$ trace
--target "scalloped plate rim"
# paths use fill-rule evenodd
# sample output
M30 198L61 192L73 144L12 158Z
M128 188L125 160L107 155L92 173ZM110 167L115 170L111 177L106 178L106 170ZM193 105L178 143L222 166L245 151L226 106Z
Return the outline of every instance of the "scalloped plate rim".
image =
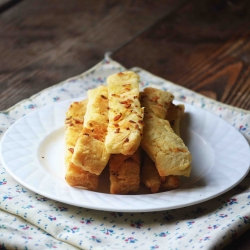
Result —
M45 106L26 115L17 121L5 132L1 141L1 150L0 154L4 166L9 174L18 182L27 188L41 195L43 195L51 199L59 201L68 204L92 209L119 212L146 212L166 210L184 207L200 203L209 200L226 192L238 184L247 174L249 170L250 154L246 152L247 159L244 168L233 182L218 191L214 191L209 193L203 197L204 193L203 192L202 197L197 196L197 194L201 196L201 192L196 193L195 198L184 199L180 202L171 203L168 197L178 197L178 193L186 192L190 194L190 190L186 191L180 190L176 190L154 194L130 195L115 195L99 193L85 190L81 190L73 188L64 183L69 194L76 195L77 199L80 199L79 194L88 197L91 199L95 200L94 204L87 202L72 201L71 197L56 196L47 190L43 190L27 182L27 180L21 180L9 162L6 162L6 152L4 151L4 147L7 137L15 127L16 127L22 122L33 116L39 112L42 112L51 107L58 107L62 106L64 110L72 101L82 100L84 97L79 98L70 99ZM225 127L229 128L230 132L235 135L244 147L244 149L248 149L249 146L243 135L239 133L236 129L225 121L210 112L204 110L196 107L189 104L183 103L189 110L195 110L200 113L207 115L218 121L222 122ZM59 183L51 174L46 173L49 177ZM129 204L124 208L124 202ZM158 203L155 205L153 204L153 200ZM169 202L171 204L165 204L165 202ZM191 190L192 194L196 192ZM102 200L98 203L99 198ZM29 172L33 172L31 168ZM148 200L150 200L150 204L148 204ZM134 204L139 203L139 206ZM178 101L175 103L182 103ZM121 204L118 204L120 200ZM50 131L52 132L54 128Z

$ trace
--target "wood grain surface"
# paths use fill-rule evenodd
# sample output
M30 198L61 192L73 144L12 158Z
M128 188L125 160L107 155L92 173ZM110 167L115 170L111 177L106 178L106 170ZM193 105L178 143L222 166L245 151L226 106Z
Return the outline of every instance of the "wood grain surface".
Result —
M110 0L98 1L84 0L15 0L0 0L0 110L6 109L20 101L31 96L44 89L70 77L80 74L102 60L105 52L109 51L113 52L112 57L127 67L137 66L145 69L159 76L209 97L230 105L245 109L250 110L250 0L244 0L145 0L124 0L120 1ZM236 237L226 249L231 250L237 249L244 250L250 249L249 231L240 237Z
M0 0L0 14L9 9L10 8L11 8L15 5L21 1L23 0Z
M157 23L152 28L148 30L114 54L113 58L117 60L127 67L139 66L157 75L224 103L250 110L250 1L194 1L182 7L176 12Z
M17 4L0 15L0 53L1 57L0 64L0 84L1 88L0 97L0 111L10 107L16 103L48 87L66 79L81 73L93 66L103 59L105 51L114 51L128 43L159 20L170 13L185 1L181 0L172 0L146 1L142 5L141 1L108 1L74 0L70 1L64 0L26 0Z
M6 5L6 4L11 2L11 0L0 0L0 9L1 7L2 6Z

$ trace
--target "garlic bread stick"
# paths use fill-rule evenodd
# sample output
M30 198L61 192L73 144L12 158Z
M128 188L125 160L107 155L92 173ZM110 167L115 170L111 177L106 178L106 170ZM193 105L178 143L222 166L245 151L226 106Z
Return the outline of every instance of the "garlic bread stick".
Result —
M109 161L110 181L111 185L110 186L110 193L113 194L127 194L131 192L135 192L139 190L140 186L140 148L138 148L136 152L132 155L129 156L120 154L112 154Z
M105 146L109 154L115 154L132 155L137 149L139 147L143 131L143 110L140 103L139 98L139 76L135 73L131 71L126 71L120 73L111 75L107 79L108 88L109 110L108 117L109 115L108 132L105 141Z
M152 159L148 156L146 152L144 152L143 155L143 161L141 169L141 181L145 186L151 190L151 193L156 193L159 191L161 184L161 179L159 174L156 168L155 164Z
M81 132L83 125L83 118L86 112L87 100L79 102L73 102L70 106L66 113L65 126L65 148L66 146L65 155L65 167L66 165L65 178L66 182L71 186L84 189L91 190L93 191L97 189L98 183L98 176L82 169L82 168L75 165L71 162L72 157L79 134Z
M84 117L84 125L82 130L77 141L74 152L72 158L72 162L77 166L82 167L83 170L88 171L99 176L107 164L110 156L105 147L104 142L107 133L108 117L108 91L106 86L101 86L94 89L88 90L88 101L86 113Z
M154 98L151 97L152 88L146 89L141 93L141 103L144 108L145 106L144 127L144 132L141 144L142 147L156 164L156 167L160 176L177 175L189 176L191 168L191 155L188 149L181 138L176 134L174 132L170 125L169 121L161 118L166 117L167 109L171 105L167 102L163 103L161 100L160 90L153 90L154 94ZM158 104L163 107L160 115L152 109L153 105L157 105ZM157 91L159 94L158 96Z

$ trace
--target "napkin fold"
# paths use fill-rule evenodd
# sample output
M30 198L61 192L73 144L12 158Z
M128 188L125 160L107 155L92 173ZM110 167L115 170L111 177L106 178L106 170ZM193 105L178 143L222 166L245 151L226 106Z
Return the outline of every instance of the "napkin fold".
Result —
M0 201L0 249L50 249L54 248L63 249L150 249L201 249L220 249L224 247L250 228L250 176L249 173L242 182L232 189L221 196L199 204L179 209L165 211L144 213L127 213L98 211L64 204L47 198L31 191L16 182L6 171L0 161L0 184L1 188ZM107 76L126 69L107 55L99 64L84 73L53 86L17 104L8 110L0 112L0 138L14 122L23 116L46 105L72 98L82 97L88 89L105 83ZM233 126L250 142L250 111L240 109L215 101L156 76L138 67L131 68L140 75L143 87L150 86L160 88L172 92L176 99L211 112L225 120Z

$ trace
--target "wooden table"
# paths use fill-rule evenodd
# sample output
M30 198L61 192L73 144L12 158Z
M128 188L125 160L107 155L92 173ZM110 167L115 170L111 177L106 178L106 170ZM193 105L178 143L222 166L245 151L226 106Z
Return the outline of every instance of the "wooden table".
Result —
M153 1L126 0L120 1L108 0L104 1L82 0L0 0L0 110L5 110L20 101L52 85L83 72L96 64L103 59L105 52L112 52L112 58L118 61L126 67L139 66L157 75L209 97L230 105L249 110L250 106L250 0L163 0ZM227 249L249 249L250 241L247 237L249 232L231 244Z

